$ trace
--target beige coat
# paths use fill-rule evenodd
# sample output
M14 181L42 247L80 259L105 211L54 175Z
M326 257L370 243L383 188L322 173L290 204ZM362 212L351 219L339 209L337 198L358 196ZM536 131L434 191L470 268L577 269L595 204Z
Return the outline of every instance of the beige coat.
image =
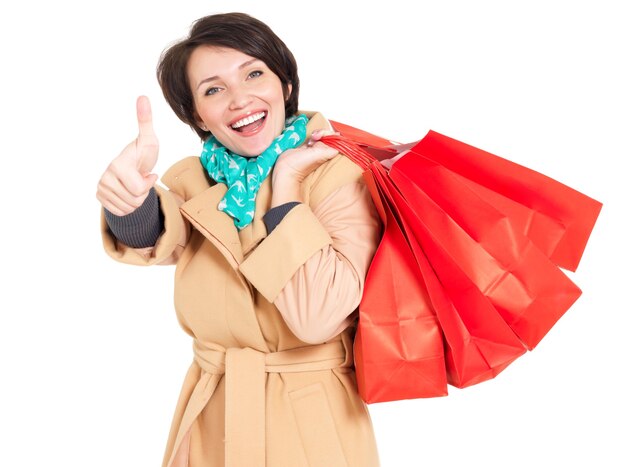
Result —
M216 209L226 187L208 180L197 156L185 159L174 165L161 179L170 190L157 187L166 228L154 248L132 249L114 240L103 221L104 249L116 260L139 265L176 263L175 286L175 308L180 325L193 339L194 359L184 381L168 441L163 466L294 467L377 467L379 463L369 412L357 392L352 356L356 309L360 300L365 275L379 239L379 221L358 167L340 155L313 172L303 183L304 203L293 208L268 237L262 218L271 202L271 176L264 181L258 193L254 222L238 233L230 216ZM312 115L307 130L331 127L320 114Z

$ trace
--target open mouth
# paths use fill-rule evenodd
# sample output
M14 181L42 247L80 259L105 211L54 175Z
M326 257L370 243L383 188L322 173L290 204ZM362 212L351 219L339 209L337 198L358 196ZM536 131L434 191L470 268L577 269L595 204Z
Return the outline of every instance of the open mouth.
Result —
M266 111L261 111L245 117L237 121L230 125L233 130L242 133L249 133L254 131L261 127L263 124L267 115Z

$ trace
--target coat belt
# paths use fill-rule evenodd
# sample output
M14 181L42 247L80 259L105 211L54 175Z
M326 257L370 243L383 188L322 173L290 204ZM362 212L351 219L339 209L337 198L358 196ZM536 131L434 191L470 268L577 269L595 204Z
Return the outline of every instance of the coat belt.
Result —
M192 393L182 419L173 453L175 454L195 419L207 404L222 376L225 376L225 467L265 467L265 373L281 373L319 371L352 365L352 351L347 353L342 341L307 346L283 351L267 353L248 348L230 348L223 351L209 348L194 340L194 352L195 362L205 371Z

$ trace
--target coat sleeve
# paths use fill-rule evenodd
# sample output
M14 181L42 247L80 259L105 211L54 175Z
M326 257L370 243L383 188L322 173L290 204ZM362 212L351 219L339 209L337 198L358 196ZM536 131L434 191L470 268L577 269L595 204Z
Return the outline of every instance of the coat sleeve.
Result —
M349 326L356 317L356 310L362 297L365 276L377 247L380 228L375 208L371 200L367 187L362 184L351 184L340 188L315 208L314 213L331 238L333 242L318 251L301 266L279 294L274 302L293 333L307 343L319 343L329 340Z
M106 253L114 259L120 262L137 265L172 264L176 262L185 245L189 231L188 224L179 211L179 207L183 199L175 193L156 185L156 191L164 218L164 229L154 246L142 248L132 248L119 241L111 232L102 211L101 222L101 230L103 245Z
M320 343L330 339L344 330L355 319L357 308L362 296L365 276L377 247L380 236L380 222L368 189L361 181L342 185L311 208L307 204L298 205L290 211L272 233L261 245L265 250L253 252L242 265L244 273L265 297L276 305L292 332L300 339L308 343ZM261 264L245 264L250 260L268 262L261 270ZM298 264L295 270L284 270L290 265ZM276 281L276 273L283 276L283 281ZM258 258L252 258L258 252Z

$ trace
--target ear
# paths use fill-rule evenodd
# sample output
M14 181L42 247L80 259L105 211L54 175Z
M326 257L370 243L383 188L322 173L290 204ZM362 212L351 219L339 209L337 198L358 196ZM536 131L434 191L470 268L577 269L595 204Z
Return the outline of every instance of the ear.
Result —
M193 116L195 124L199 127L204 131L208 131L204 123L198 114L194 110Z

